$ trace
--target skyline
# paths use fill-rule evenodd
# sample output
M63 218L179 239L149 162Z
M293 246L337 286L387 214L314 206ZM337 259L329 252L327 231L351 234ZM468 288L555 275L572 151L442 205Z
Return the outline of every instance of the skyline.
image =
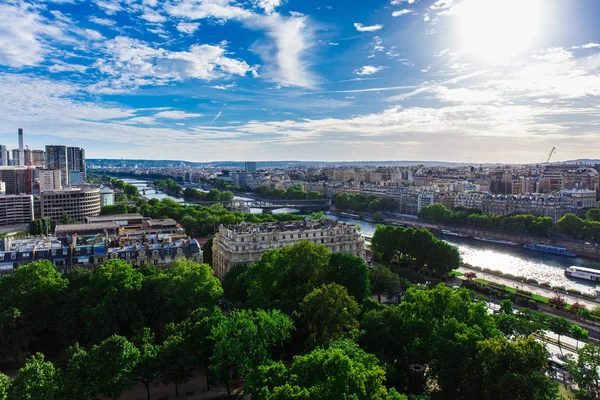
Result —
M340 1L261 0L242 2L223 0L41 0L37 1L0 1L0 122L0 143L15 148L17 128L25 128L26 143L33 149L55 144L84 147L89 158L168 159L195 161L292 160L314 161L421 160L474 163L535 163L544 160L552 147L557 146L555 161L584 158L597 159L600 136L600 33L593 23L600 19L600 3L590 0L573 3L562 0L520 2L515 0L401 0L345 3Z

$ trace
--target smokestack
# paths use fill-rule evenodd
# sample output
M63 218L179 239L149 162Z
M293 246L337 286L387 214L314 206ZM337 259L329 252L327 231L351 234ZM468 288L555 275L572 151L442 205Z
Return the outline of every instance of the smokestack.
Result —
M19 163L20 167L25 165L24 148L23 133L23 129L19 127L18 132L19 152Z

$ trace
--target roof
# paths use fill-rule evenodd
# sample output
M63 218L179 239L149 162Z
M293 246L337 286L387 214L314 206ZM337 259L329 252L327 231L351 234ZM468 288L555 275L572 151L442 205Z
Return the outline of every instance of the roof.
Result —
M574 266L570 266L569 269L575 269L578 271L592 273L596 274L600 274L600 269L589 268L585 267Z
M133 213L129 214L119 214L113 215L97 216L93 216L87 217L88 223L92 223L112 221L120 221L138 219L143 219L142 215L138 213Z
M117 229L118 227L117 223L113 221L108 222L99 222L83 224L68 224L58 225L54 228L57 235L62 232L85 231L92 231L108 229Z

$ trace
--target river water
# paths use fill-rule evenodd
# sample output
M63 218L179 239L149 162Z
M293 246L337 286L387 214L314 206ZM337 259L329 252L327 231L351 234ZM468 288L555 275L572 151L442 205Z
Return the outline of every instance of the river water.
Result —
M535 279L539 282L547 282L554 286L561 286L579 290L583 292L593 293L594 283L578 279L568 278L563 274L566 268L573 265L591 268L600 269L600 261L584 258L572 258L556 256L551 254L527 250L519 247L508 246L477 241L472 239L443 235L438 237L458 248L463 262L476 266L497 270L519 276ZM183 203L183 198L177 198L148 187L145 181L130 179L122 179L128 183L133 184L141 190L147 187L145 197L160 199L169 198L175 201ZM356 220L327 213L328 218L356 224L361 227L361 233L372 236L375 231L376 224L361 220ZM245 197L236 196L235 199L248 200L253 200ZM250 211L257 214L263 211L259 209L253 209Z
M488 243L465 238L443 235L439 235L439 238L458 248L463 262L476 266L497 270L519 276L535 279L539 282L547 282L554 286L562 286L593 294L594 283L579 279L567 278L564 274L564 270L570 266L579 266L600 269L600 261L584 258L572 258L556 256L551 254L527 250L519 247ZM329 218L351 223L355 223L361 227L361 233L372 236L375 231L376 224L360 220L356 220L327 214Z

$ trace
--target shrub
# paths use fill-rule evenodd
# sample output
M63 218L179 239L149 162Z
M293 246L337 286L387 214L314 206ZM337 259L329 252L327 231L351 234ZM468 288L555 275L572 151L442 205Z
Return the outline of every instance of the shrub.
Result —
M582 294L582 292L578 290L574 289L567 289L567 291L569 294L580 295Z
M541 284L540 282L540 286L547 287L547 288L551 288L551 287L550 283L546 282L542 282Z
M531 278L527 278L525 281L530 284L538 285L540 283L535 279Z
M554 308L558 310L561 310L565 308L566 304L566 302L564 298L560 296L556 296L549 299L549 305Z

